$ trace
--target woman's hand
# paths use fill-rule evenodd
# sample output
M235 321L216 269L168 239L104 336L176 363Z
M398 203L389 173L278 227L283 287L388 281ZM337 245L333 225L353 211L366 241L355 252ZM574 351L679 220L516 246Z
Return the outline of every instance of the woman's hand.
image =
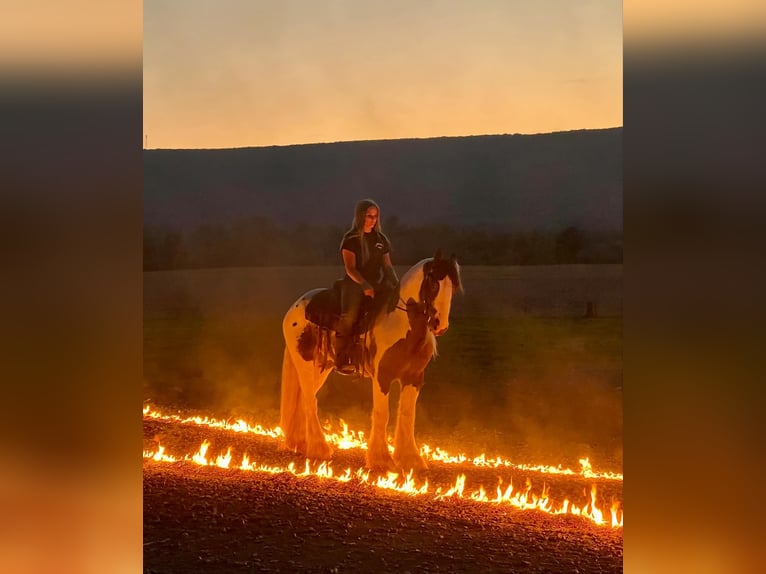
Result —
M368 297L374 298L375 293L373 288L369 283L365 281L365 282L361 284L363 290L363 294Z

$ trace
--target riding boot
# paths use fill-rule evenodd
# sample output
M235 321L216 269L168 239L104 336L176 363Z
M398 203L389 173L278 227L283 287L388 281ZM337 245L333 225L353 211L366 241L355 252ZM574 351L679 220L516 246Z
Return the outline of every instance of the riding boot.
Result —
M336 337L336 351L335 370L343 374L353 374L356 370L351 357L352 337L338 334Z

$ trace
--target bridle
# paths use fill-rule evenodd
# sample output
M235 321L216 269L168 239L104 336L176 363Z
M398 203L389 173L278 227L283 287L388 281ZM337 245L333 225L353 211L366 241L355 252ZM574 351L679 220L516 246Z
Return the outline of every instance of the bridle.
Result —
M427 263L424 269L424 278L421 284L419 292L419 303L423 304L423 308L422 312L426 319L426 324L429 330L434 331L432 323L436 313L434 302L440 291L440 282L434 275L433 270L433 266ZM395 309L407 312L406 303L400 295Z

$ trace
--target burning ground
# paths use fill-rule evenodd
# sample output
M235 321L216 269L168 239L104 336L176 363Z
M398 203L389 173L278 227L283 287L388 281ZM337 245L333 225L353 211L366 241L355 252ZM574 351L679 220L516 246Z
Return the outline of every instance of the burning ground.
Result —
M579 469L525 467L499 457L461 456L430 446L428 474L421 477L380 476L364 471L363 435L342 429L331 438L337 447L331 466L308 465L300 455L279 449L278 432L245 423L179 419L144 409L144 572L374 572L395 569L401 571L622 572L622 475L594 471L585 460Z

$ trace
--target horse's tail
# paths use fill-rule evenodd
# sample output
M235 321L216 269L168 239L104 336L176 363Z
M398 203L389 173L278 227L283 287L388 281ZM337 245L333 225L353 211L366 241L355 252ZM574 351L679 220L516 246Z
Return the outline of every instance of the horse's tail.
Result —
M289 351L286 346L284 350L281 380L280 426L285 434L285 446L292 450L299 448L301 439L305 439L305 418L303 414L302 393L297 369Z

